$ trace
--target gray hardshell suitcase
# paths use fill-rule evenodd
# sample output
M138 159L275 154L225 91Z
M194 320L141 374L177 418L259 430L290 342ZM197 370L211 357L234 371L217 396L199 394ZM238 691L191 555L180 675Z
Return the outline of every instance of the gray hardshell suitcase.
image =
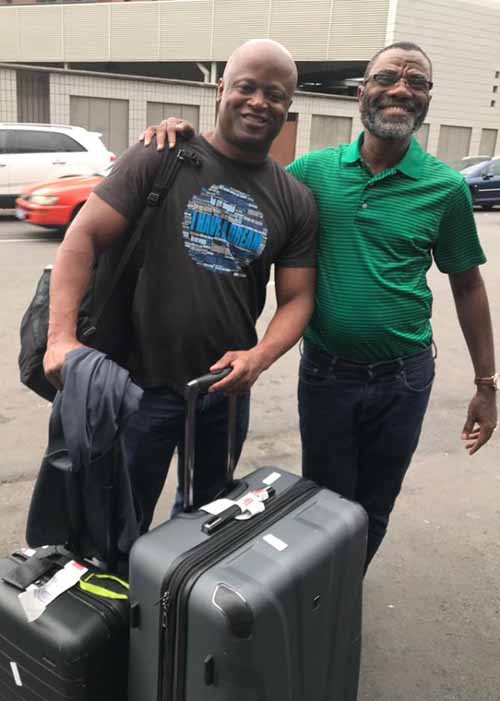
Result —
M246 521L232 520L210 536L203 532L202 526L214 519L205 512L192 510L194 408L197 395L215 380L206 377L189 383L187 394L185 489L185 511L142 537L133 546L130 559L130 592L131 614L129 686L129 701L356 701L359 673L363 566L366 552L367 518L362 507L312 483L277 468L262 468L245 477L243 482L231 485L229 497L272 484L276 494L266 504L265 511ZM229 458L228 475L232 480L235 403L230 402Z

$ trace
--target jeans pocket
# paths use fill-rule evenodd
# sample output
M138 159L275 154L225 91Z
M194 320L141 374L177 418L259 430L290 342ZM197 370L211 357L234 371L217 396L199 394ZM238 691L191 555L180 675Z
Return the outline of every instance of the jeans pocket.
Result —
M407 389L413 392L424 392L432 386L435 375L435 363L433 358L429 358L420 364L413 367L405 367L402 372L402 376L403 382Z
M299 372L300 376L300 380L306 384L316 386L326 384L330 378L330 374L328 368L323 368L306 355L303 355L300 362L300 368Z

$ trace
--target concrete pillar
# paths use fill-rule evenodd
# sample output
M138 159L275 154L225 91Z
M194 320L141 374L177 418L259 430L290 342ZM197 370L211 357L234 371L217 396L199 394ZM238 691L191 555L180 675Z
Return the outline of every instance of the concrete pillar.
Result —
M429 134L427 147L427 151L432 155L437 156L438 145L440 128L440 124L436 122L430 122L429 129Z
M480 146L482 128L478 127L473 127L472 129L470 145L469 146L469 153L465 155L483 155L479 153Z
M211 64L210 75L210 83L216 83L217 81L217 63L213 61Z
M310 144L311 128L312 116L310 112L306 111L299 111L298 114L297 136L296 143L296 152L295 154L296 158L305 154L310 150Z
M197 62L196 64L203 76L203 82L207 84L210 80L210 73L208 69L201 63Z
M17 122L17 79L15 70L0 68L0 121L6 121Z

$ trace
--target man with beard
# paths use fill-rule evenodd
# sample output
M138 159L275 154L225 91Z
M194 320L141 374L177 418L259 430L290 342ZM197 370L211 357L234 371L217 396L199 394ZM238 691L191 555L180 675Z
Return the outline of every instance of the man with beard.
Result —
M304 475L362 504L369 514L367 567L385 536L390 514L417 445L435 374L431 324L432 294L425 281L433 258L441 272L448 274L461 327L471 356L477 389L470 403L461 438L471 456L489 439L496 425L496 394L498 377L495 373L493 339L487 296L478 265L486 262L476 232L469 190L462 176L423 150L412 133L423 124L431 99L432 69L430 58L417 45L405 42L383 48L369 61L358 97L364 131L353 143L308 154L292 163L288 170L313 191L319 208L318 273L315 310L305 334L299 381L299 405Z
M429 108L433 66L427 54L418 45L403 41L383 48L369 62L357 97L364 130L353 143L306 154L289 165L289 171L313 192L319 209L318 272L314 314L305 332L298 390L304 476L364 505L370 519L366 567L370 563L385 535L392 510L418 442L434 379L434 360L431 325L432 295L425 280L433 259L441 271L448 274L460 322L473 364L477 390L469 405L461 438L471 456L488 440L497 424L496 395L498 377L495 373L493 337L486 290L477 265L486 261L477 236L469 191L462 176L423 150L413 134L422 124ZM158 131L160 145L167 134L170 145L175 141L175 132L189 133L189 124L172 118L163 122ZM145 132L147 143L153 130Z

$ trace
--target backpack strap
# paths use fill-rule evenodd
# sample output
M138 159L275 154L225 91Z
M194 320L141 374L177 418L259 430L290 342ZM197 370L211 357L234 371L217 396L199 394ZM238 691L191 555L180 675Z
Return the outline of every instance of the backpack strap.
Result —
M93 325L84 329L82 333L82 341L94 334L98 323L118 284L128 264L141 241L145 230L149 228L158 210L157 209L166 196L183 164L190 163L198 168L201 164L200 157L191 149L183 148L176 150L168 150L164 153L151 190L146 199L146 206L125 248L113 275L107 291L93 317Z

